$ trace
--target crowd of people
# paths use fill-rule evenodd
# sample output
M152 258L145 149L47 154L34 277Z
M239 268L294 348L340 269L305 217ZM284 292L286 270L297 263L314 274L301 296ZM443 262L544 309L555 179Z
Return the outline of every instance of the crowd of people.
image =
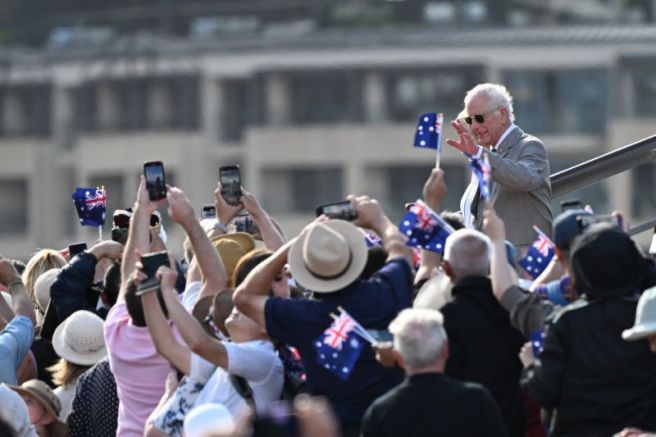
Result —
M0 436L343 436L656 436L656 266L642 253L621 224L595 223L589 209L568 210L552 220L548 157L543 143L515 126L511 96L502 85L480 84L466 95L464 112L452 124L459 137L447 142L470 158L488 154L492 181L489 198L482 198L476 175L463 195L460 213L441 212L452 228L442 253L414 248L376 200L364 195L348 195L355 219L349 222L322 215L289 239L252 193L242 189L238 205L226 203L219 183L214 192L216 217L200 219L182 189L167 185L165 199L152 201L142 176L132 209L115 211L114 222L127 230L74 255L53 249L41 249L26 262L0 257ZM552 238L556 254L542 274L530 280L516 262L530 249L536 224ZM440 212L447 189L443 170L434 169L418 192L431 209ZM185 231L184 259L174 259L161 228L160 210ZM253 233L234 231L234 218L245 212L255 222ZM372 335L389 330L389 338L368 338Z

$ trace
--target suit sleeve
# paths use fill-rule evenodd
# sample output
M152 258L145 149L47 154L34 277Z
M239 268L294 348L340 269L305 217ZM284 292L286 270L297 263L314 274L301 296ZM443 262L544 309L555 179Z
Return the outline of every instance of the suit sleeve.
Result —
M79 310L87 310L95 313L95 305L91 305L89 297L90 289L93 282L97 260L94 256L88 253L83 253L76 256L65 266L64 266L51 286L50 293L60 324L71 314Z
M530 138L514 146L523 148L517 160L502 157L494 153L488 153L489 162L492 168L492 177L493 181L502 185L509 191L522 192L527 192L532 191L539 187L544 179L544 175L548 170L548 158L545 147L537 138Z

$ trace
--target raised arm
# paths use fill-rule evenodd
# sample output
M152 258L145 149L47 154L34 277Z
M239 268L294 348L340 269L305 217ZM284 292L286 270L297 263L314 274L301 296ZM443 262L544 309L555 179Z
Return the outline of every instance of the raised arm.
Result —
M266 327L265 314L265 306L270 288L273 281L283 268L287 262L288 253L290 248L296 240L295 238L286 243L271 256L262 262L253 269L236 289L233 295L233 300L239 311L255 321L262 327Z
M167 199L169 204L168 213L172 220L181 225L188 236L195 255L194 258L202 274L203 284L199 297L209 294L214 294L225 288L228 280L223 264L216 250L209 239L197 218L194 212L191 204L183 191L175 187L170 187L167 193Z
M22 281L20 276L11 262L0 257L0 282L6 286L12 298L12 305L13 307L10 311L3 298L0 297L3 313L8 316L8 322L12 319L14 314L28 317L35 325L35 314L33 304ZM13 314L9 315L12 310Z
M141 296L147 327L159 354L163 356L170 362L173 367L186 374L189 374L190 368L191 353L187 347L179 343L172 334L171 329L162 310L158 297L158 293L156 289ZM157 276L160 281L160 288L174 290L177 274L177 270L162 267L157 271ZM135 272L135 282L139 283L148 278L144 273L139 270Z
M491 260L491 278L493 291L497 299L501 300L505 292L514 284L510 266L507 260L505 244L505 227L503 222L496 214L493 208L489 204L484 213L483 230L492 241L493 249Z
M275 226L267 212L262 208L253 194L244 190L240 201L245 209L253 218L259 229L262 238L266 248L275 251L281 247L284 243L284 239Z
M385 214L377 201L366 196L357 197L349 194L348 198L354 206L358 216L354 223L357 226L374 230L381 238L384 248L388 254L388 261L397 258L404 258L412 267L412 249L405 245L406 237L402 235L397 226L391 222Z
M228 363L228 358L226 349L220 341L208 335L198 322L183 306L180 302L176 294L174 287L175 281L170 284L162 284L161 289L163 297L171 319L174 323L187 345L189 349L206 360L222 368L227 369ZM163 274L168 274L171 270L162 266L159 271Z
M131 218L126 245L123 253L121 269L122 285L118 300L123 299L126 288L127 279L135 269L137 261L139 261L136 251L143 254L150 252L149 230L150 226L150 217L164 201L162 200L154 202L149 199L149 195L147 190L144 175L141 176L136 200L133 210L133 214Z
M435 212L439 212L441 203L447 191L447 188L444 179L444 174L443 170L434 168L424 186L423 191L424 202ZM424 279L428 279L435 274L442 260L442 255L435 252L422 249L422 258L420 266L415 276L415 285Z

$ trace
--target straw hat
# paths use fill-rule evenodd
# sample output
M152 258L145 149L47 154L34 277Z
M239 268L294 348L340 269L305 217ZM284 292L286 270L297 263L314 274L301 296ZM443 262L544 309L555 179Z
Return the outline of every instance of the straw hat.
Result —
M34 288L37 304L41 312L45 314L50 298L50 288L57 278L60 271L60 269L54 268L48 270L39 276L35 282Z
M30 398L40 404L46 411L54 416L55 421L48 425L49 434L58 437L68 436L68 426L58 419L61 408L61 402L51 388L47 384L39 380L33 379L23 383L21 386L10 386L13 390L19 394Z
M212 243L219 254L223 263L228 278L232 277L235 268L238 262L241 257L255 248L255 242L252 236L249 234L241 232L236 232L234 233L224 234L217 237L212 240Z
M94 313L84 310L80 310L71 315L55 329L52 340L52 344L55 351L59 356L74 364L91 366L102 359L107 355L103 333L103 320Z
M631 341L642 339L656 334L656 287L653 287L645 291L644 291L639 300L636 312L634 327L624 330L622 336L624 340Z
M234 306L232 299L234 288L227 288L214 295L204 297L198 300L192 311L193 316L198 320L210 335L216 335L206 321L209 316L214 324L225 336L229 336L225 326L225 321L232 311Z
M306 227L292 246L289 253L289 263L292 275L297 282L307 289L315 292L326 293L340 290L350 284L357 279L365 267L367 260L367 246L360 230L349 222L341 220L330 220L323 222L313 223Z

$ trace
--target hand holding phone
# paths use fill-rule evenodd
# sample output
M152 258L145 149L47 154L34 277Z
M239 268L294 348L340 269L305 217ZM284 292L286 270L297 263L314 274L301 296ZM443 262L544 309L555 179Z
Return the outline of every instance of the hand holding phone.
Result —
M87 244L83 242L79 243L77 243L69 245L68 249L69 255L69 259L71 259L76 255L83 252L87 249Z
M169 257L167 251L160 251L147 254L142 256L141 260L143 273L148 277L138 286L136 294L139 296L147 292L155 290L159 288L159 281L156 277L156 273L160 266L169 266Z
M150 200L155 201L160 200L166 197L166 183L163 163L160 161L153 161L144 163L144 174L146 182L146 187L148 191Z
M222 166L219 170L219 179L221 186L221 195L226 202L227 203L232 206L238 206L240 203L240 199L242 194L241 187L242 184L241 179L239 165L231 165L229 166Z
M325 215L332 219L339 219L349 221L353 221L357 219L357 213L349 200L321 205L316 208L316 216Z

